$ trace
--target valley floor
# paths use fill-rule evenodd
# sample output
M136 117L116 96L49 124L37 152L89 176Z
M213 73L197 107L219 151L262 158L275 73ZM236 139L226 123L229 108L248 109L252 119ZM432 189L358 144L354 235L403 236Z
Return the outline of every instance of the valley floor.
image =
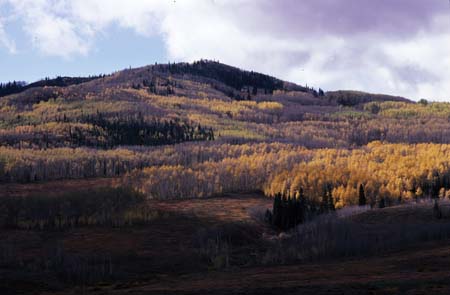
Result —
M418 249L390 254L375 258L295 266L281 266L235 269L222 272L212 272L189 275L169 276L160 275L147 280L87 288L87 293L98 294L450 294L450 248L448 243L427 244L424 249ZM76 289L73 293L78 293L81 289Z
M323 294L450 294L450 242L446 240L426 242L403 249L365 258L334 259L298 265L261 265L259 260L267 245L267 237L276 237L277 233L263 222L262 213L272 205L272 201L256 193L229 195L219 198L163 201L149 200L150 204L159 215L154 221L146 225L120 228L100 227L84 227L61 231L1 230L0 235L2 262L7 261L7 254L12 252L17 266L0 266L0 294L6 294ZM53 271L40 271L39 267L47 263L60 252L64 252L66 262L75 257L107 257L114 279L74 286L63 283ZM406 219L414 215L424 222L433 222L429 208L419 210L413 206L370 211L355 217L362 222L377 223L395 223L397 218ZM66 181L22 186L18 185L8 187L9 191L17 195L26 195L34 191L71 190L81 186L109 186L115 181L106 179L91 181ZM230 248L226 251L227 266L217 267L216 262L220 255L211 255L210 241L220 240L223 233L228 234ZM71 269L87 267L74 262L64 266ZM222 247L218 243L211 246Z

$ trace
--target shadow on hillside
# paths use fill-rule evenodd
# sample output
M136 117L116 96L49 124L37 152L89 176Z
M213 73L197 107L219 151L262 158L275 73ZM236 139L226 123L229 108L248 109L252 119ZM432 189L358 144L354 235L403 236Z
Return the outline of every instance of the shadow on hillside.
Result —
M143 201L138 194L118 190L105 194L99 193L94 197L71 195L65 198L20 199L14 208L30 207L19 212L16 227L7 222L0 235L0 288L3 294L13 294L18 285L24 293L34 293L38 290L59 291L76 286L83 288L94 285L118 285L136 281L153 281L166 276L177 277L185 275L213 271L226 272L244 268L266 265L301 264L353 257L374 257L394 251L405 250L421 246L425 242L446 240L450 238L450 221L444 218L439 220L433 219L431 203L373 210L357 208L348 208L333 214L323 215L288 232L277 232L268 226L261 226L266 207L254 201L254 206L244 206L245 198L217 198L187 201L170 201L157 204ZM155 214L141 222L125 222L123 212L144 205ZM59 226L58 219L71 220L72 212L79 212L87 222L62 222L71 226ZM37 226L42 218L47 226ZM208 216L204 211L218 211ZM188 202L190 210L182 210ZM234 218L223 218L228 214Z

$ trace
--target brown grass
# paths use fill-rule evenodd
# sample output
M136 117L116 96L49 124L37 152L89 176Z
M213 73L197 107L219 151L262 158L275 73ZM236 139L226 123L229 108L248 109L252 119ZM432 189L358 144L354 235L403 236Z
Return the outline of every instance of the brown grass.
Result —
M418 294L449 294L450 290L448 267L450 260L450 248L445 244L428 244L424 249L419 249L390 254L382 257L374 258L305 265L262 267L235 270L228 272L215 272L177 276L157 276L152 279L136 281L125 284L115 284L107 286L99 286L88 289L90 294L253 294Z
M447 270L450 263L450 249L447 241L426 242L408 249L365 258L337 258L317 263L306 263L284 266L277 265L265 266L231 264L228 268L213 271L209 262L199 253L197 237L199 232L215 234L213 230L241 224L233 229L241 230L233 238L243 233L274 236L274 231L251 214L256 210L262 211L271 207L272 201L257 194L230 195L220 198L168 201L150 200L149 205L162 213L155 221L147 225L128 228L77 228L60 232L46 232L9 230L0 232L1 245L10 245L15 258L20 258L19 268L0 268L0 290L6 290L3 294L13 293L18 290L32 294L226 294L397 294L450 294L450 275ZM30 270L24 271L26 264L40 257L48 259L55 254L55 249L62 249L68 257L111 257L114 273L112 279L101 283L83 284L78 287L61 285L48 273ZM354 221L369 224L393 224L401 221L422 222L433 222L430 204L418 206L404 206L364 212L350 218ZM90 181L74 181L18 186L10 190L19 195L25 195L38 189L45 190L58 188L65 191L88 186L109 185L113 179ZM241 243L235 240L228 242L231 259L247 261L262 247L266 246L260 239L248 240L243 238Z
M413 203L385 208L378 210L367 211L351 217L352 221L368 224L387 224L410 223L418 224L416 223L436 222L432 212L433 202L429 200L425 200L420 203ZM440 207L443 214L443 219L445 220L450 219L450 202L446 201L439 201Z

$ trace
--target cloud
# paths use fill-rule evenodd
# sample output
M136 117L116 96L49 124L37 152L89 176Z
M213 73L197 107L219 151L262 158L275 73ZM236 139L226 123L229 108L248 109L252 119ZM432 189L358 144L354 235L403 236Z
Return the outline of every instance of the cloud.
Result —
M29 0L9 0L13 13L18 17L23 25L23 29L29 37L32 44L43 54L67 58L78 54L85 55L89 52L92 34L87 25L76 22L70 17L70 12L65 1Z
M170 1L158 0L135 0L131 2L126 2L119 0L21 0L0 0L0 8L6 5L23 25L23 29L29 37L32 43L42 54L67 58L79 55L87 55L93 48L96 38L112 25L117 25L121 27L131 29L137 33L146 36L163 33L159 30L161 21L160 17L167 16Z
M437 0L348 0L344 1L330 0L316 0L244 1L205 1L197 8L191 10L182 6L168 13L161 26L166 35L168 52L171 57L182 60L192 60L204 57L212 58L243 67L266 72L298 83L312 85L326 89L353 89L401 95L415 99L426 97L430 99L450 99L450 79L448 51L450 44L450 8L447 1Z
M436 14L448 11L448 1L438 0L362 0L306 0L301 2L294 0L283 0L279 1L263 1L261 8L262 12L270 12L271 16L264 29L274 28L275 31L282 31L291 36L300 36L305 33L310 34L321 34L347 36L358 34L364 34L381 35L385 38L390 37L410 36L427 27L432 23Z
M79 55L88 55L95 45L95 40L112 26L126 28L144 37L158 35L164 40L170 60L190 61L202 58L211 58L242 67L272 74L298 83L312 85L326 89L355 89L401 95L413 98L450 99L450 62L448 53L450 49L450 8L446 0L302 0L282 0L278 1L264 0L137 0L131 1L109 0L0 0L0 7L5 1L23 22L24 29L37 49L44 54L69 58Z
M0 48L2 47L6 49L10 54L14 54L17 52L15 42L8 37L6 33L1 19L0 20Z

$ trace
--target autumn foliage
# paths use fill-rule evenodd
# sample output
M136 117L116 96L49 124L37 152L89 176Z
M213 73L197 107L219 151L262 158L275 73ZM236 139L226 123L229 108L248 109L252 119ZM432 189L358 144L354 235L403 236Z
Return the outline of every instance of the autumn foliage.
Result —
M28 182L105 177L117 177L149 198L167 199L211 197L231 192L262 191L271 197L279 194L292 199L301 190L312 200L320 202L327 193L332 197L332 205L338 208L349 205L387 206L401 202L429 197L444 198L450 195L449 161L450 157L450 103L415 103L404 98L350 91L326 92L285 82L269 76L242 70L216 62L203 60L192 64L155 65L87 78L56 78L15 90L0 99L0 183Z

